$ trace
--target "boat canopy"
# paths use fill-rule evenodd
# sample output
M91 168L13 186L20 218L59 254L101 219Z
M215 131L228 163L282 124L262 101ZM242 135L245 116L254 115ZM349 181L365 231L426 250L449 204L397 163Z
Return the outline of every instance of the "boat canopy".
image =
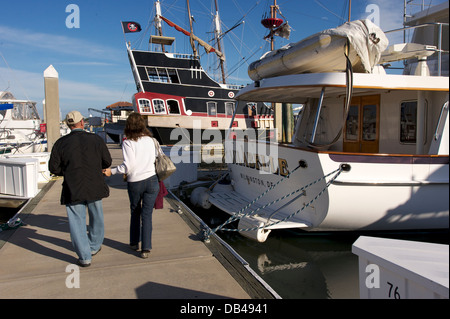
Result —
M6 103L4 104L0 103L0 111L3 110L13 109L14 105L15 104L10 104Z

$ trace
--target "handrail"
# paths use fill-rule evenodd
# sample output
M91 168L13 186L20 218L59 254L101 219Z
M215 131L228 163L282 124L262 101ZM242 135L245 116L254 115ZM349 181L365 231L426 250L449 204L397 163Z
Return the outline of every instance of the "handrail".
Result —
M435 133L434 134L434 139L437 140L438 140L440 135L439 133L441 126L441 122L445 111L449 112L448 111L449 100L447 102L443 104L440 114L438 122Z
M437 50L436 50L438 54L438 76L442 76L442 53L449 53L449 51L446 51L442 50L443 26L449 27L449 23L437 22L431 22L429 23L424 23L419 25L409 26L405 26L401 28L391 30L383 32L386 34L401 31L405 31L411 29L415 29L424 27L435 26L439 26L438 39Z

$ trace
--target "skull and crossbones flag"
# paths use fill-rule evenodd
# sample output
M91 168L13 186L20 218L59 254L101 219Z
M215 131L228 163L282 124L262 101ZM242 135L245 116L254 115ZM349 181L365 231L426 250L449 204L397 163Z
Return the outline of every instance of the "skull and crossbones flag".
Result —
M124 21L126 22L122 22L122 26L124 34L125 33L132 33L139 32L141 31L141 27L139 23L131 21Z

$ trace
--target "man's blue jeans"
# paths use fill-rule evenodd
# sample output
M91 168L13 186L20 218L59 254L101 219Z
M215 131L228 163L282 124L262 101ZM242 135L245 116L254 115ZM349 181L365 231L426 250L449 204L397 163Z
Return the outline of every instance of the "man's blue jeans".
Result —
M152 215L154 206L159 190L159 184L157 176L155 175L143 181L135 182L128 182L127 186L130 203L131 214L130 227L130 245L137 245L142 237L142 250L152 250Z
M80 260L84 262L90 262L92 258L92 253L96 252L100 249L104 239L104 224L102 200L96 201L88 201L73 205L66 205L66 209L68 217L72 244ZM89 224L86 226L86 208L89 216Z

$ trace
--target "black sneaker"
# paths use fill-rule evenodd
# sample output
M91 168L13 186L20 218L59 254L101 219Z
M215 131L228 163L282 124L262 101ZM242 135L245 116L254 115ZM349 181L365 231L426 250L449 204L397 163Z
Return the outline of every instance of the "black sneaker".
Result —
M77 264L78 266L85 267L89 267L91 264L91 262L87 262L83 260L78 259Z

